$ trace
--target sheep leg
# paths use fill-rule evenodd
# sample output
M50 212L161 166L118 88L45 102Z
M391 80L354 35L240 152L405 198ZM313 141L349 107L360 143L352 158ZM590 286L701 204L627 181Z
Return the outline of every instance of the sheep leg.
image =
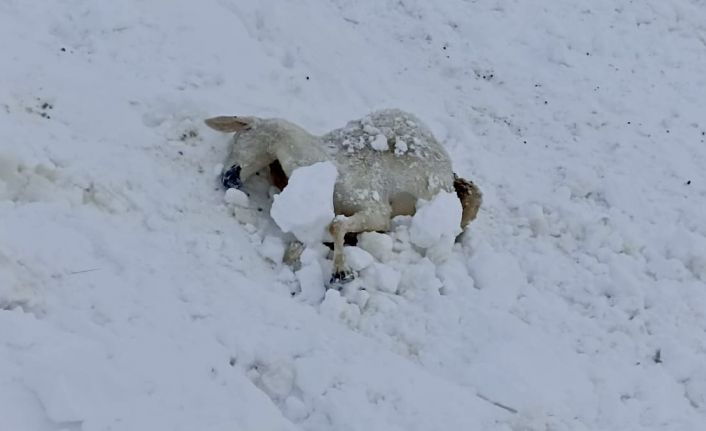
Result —
M301 268L301 255L304 249L304 245L298 240L294 240L288 244L285 250L283 257L282 262L291 267L295 271Z
M331 224L329 229L334 239L333 264L333 272L330 280L331 284L344 283L348 282L355 278L355 274L345 264L343 251L344 247L344 242L346 233L356 233L368 231L384 231L389 229L391 210L389 205L382 205L367 209L358 212L349 217L337 216Z

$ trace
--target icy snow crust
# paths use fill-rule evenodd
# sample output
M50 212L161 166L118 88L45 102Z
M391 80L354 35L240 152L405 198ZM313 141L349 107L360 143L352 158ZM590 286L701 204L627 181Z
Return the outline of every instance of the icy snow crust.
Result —
M706 192L704 7L686 0L472 3L459 0L384 2L234 2L218 1L122 2L9 0L0 3L0 36L5 51L0 83L0 429L29 431L80 430L523 430L703 430L706 419L706 224L702 220ZM397 217L389 234L367 233L347 255L360 271L358 280L340 292L321 290L326 275L326 247L308 246L296 273L279 263L288 239L267 216L273 192L262 174L247 185L248 199L233 192L226 202L213 169L227 157L230 137L207 131L201 119L225 113L286 118L317 134L391 104L417 114L444 143L459 175L477 181L484 193L484 207L460 242L438 255L410 240L414 219ZM410 154L415 140L403 140Z
M396 109L383 109L372 113L359 120L350 121L345 127L331 131L322 137L326 146L335 153L341 150L351 153L357 153L366 148L371 148L377 151L393 151L395 155L402 156L407 154L419 158L439 157L428 143L435 140L434 136L422 122L412 114Z

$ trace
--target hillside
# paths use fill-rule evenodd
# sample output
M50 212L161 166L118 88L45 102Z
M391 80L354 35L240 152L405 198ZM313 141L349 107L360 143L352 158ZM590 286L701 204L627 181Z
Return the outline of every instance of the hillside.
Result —
M128 0L123 2L0 0L0 39L4 41L0 81L0 429L9 431L436 430L561 431L706 430L706 118L706 5L697 0L484 2L457 0L344 1ZM403 221L391 235L395 252L377 267L401 273L398 289L368 288L365 293L328 291L324 300L298 295L302 275L271 259L282 247L265 211L240 210L225 202L216 169L228 153L229 137L206 128L202 119L220 114L286 118L320 135L374 110L390 107L411 111L424 120L450 153L457 173L476 182L485 194L482 210L446 260L434 262L411 248Z

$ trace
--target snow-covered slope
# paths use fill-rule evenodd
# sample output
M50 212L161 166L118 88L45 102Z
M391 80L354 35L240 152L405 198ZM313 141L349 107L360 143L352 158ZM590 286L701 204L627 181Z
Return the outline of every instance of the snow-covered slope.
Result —
M706 5L694 0L482 2L456 0L344 1L129 0L124 2L0 0L0 279L0 430L79 430L706 430L706 144L703 102L706 96ZM390 236L365 238L373 250L394 249L372 263L367 275L379 285L365 294L329 291L322 303L291 296L298 279L287 267L269 260L282 245L259 228L267 216L253 208L249 224L225 201L214 170L228 152L228 137L208 130L201 120L210 115L237 114L286 118L320 134L383 106L402 108L423 118L452 155L457 173L480 184L485 200L479 216L447 259L424 258L409 242L404 219Z

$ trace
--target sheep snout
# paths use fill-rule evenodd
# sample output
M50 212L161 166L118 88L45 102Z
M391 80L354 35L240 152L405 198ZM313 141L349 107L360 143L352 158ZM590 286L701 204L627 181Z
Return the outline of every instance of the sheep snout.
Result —
M221 181L223 185L226 189L231 188L235 188L240 189L242 185L242 182L240 177L241 169L240 165L233 165L228 169L223 172L221 176Z

